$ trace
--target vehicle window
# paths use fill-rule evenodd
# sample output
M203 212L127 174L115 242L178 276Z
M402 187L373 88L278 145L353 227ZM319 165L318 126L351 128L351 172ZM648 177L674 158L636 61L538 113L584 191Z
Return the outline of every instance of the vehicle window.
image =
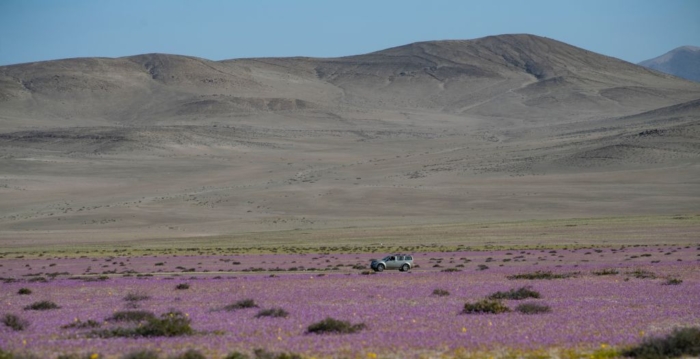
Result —
M391 257L389 256L386 257L381 260L385 261L389 261Z
M399 256L398 255L397 260L404 260L404 257L403 256Z
M408 260L412 260L412 257L410 256L406 256L405 259Z

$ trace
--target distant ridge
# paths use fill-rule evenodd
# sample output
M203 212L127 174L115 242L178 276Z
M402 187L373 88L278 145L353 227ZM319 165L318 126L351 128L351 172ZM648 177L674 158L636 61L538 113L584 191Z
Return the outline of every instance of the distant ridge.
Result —
M252 115L295 112L333 114L339 116L348 111L393 111L409 109L461 115L555 121L573 116L595 117L632 114L672 105L700 97L700 88L630 63L582 49L552 39L526 34L515 34L484 37L480 39L419 42L366 54L337 58L260 58L217 61L178 55L148 54L117 58L77 58L0 67L0 107L4 116L18 120L6 121L5 126L27 116L34 122L50 121L49 125L114 125L165 125L248 117ZM564 118L554 114L563 109L569 113Z
M690 46L682 46L670 51L665 54L655 58L640 62L639 65L676 76L693 81L700 82L700 47Z

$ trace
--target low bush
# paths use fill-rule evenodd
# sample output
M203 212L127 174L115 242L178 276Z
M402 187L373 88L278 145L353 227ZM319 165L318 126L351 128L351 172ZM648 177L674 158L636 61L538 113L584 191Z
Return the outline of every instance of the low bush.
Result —
M536 280L541 279L545 280L560 279L564 279L574 277L578 275L578 272L562 273L553 273L549 271L536 271L531 273L514 274L516 275L507 276L507 279L514 280L519 279Z
M656 274L650 271L645 270L641 269L637 269L631 272L627 272L627 274L635 278L642 279L653 279L657 278Z
M481 271L489 269L489 267L488 266L483 264L479 264L477 268L477 270Z
M36 302L24 307L24 310L47 310L57 309L61 308L56 303L49 301L38 301L40 302Z
M61 328L66 329L76 329L95 328L101 326L101 323L93 320L89 320L85 322L79 321L81 320L77 320L72 323L65 325L61 326Z
M145 321L149 320L156 319L156 317L154 313L147 311L140 310L136 311L120 311L116 312L110 317L105 320L111 321L120 322L136 322Z
M244 299L236 302L232 304L226 305L223 309L227 311L233 311L241 309L256 308L258 308L258 306L253 299Z
M90 359L101 358L100 354L94 353L90 353L88 354L81 354L83 355L75 354L63 354L58 356L57 359Z
M139 350L127 354L121 357L121 359L158 359L159 357L158 353L154 351L150 350Z
M676 278L669 278L662 284L669 285L678 285L683 283L683 280Z
M17 293L20 295L28 295L32 294L32 293L31 289L27 288L20 288Z
M255 317L257 318L264 317L286 318L289 314L288 312L281 308L271 308L269 309L265 309L261 310L257 313Z
M241 353L236 351L228 354L222 359L250 359L250 356L246 355L248 354Z
M619 271L616 269L604 269L597 271L593 271L592 274L599 276L611 275L615 275L619 274Z
M623 352L623 356L643 359L654 359L671 358L685 356L691 356L696 357L700 355L700 327L685 328L676 329L670 334L664 337L654 337L645 339L642 343Z
M12 314L5 314L2 318L2 323L6 326L10 328L15 331L21 331L25 329L29 326L29 322L27 320L23 319L16 315Z
M190 288L190 285L187 283L181 283L174 287L178 290L186 290Z
M207 359L202 353L196 350L192 349L189 350L181 354L171 357L173 359Z
M130 292L122 299L125 301L129 302L133 302L144 301L150 299L150 296L144 293L140 292Z
M329 317L319 322L314 323L307 327L307 333L320 334L324 334L328 333L333 334L348 334L357 332L366 328L365 323L353 324L348 321L339 320Z
M478 301L474 303L465 303L462 313L465 314L477 314L481 313L498 314L512 311L508 307L501 302L497 300L483 299L485 300Z
M255 359L303 359L300 355L293 353L275 353L267 351L263 349L255 349L254 351ZM247 358L247 356L240 359Z
M515 309L516 311L525 314L538 314L547 313L551 312L551 308L549 306L536 303L525 303L518 305Z
M512 289L506 292L499 291L492 294L488 296L488 299L496 300L500 299L519 300L530 298L540 298L540 293L531 289L532 288L528 286L517 289Z
M170 311L164 314L159 318L148 319L144 324L134 328L116 328L91 332L92 336L101 338L124 337L173 337L193 334L194 332L190 325L190 320L182 313L178 311Z
M447 268L440 271L443 272L448 272L446 273L455 272L461 272L461 270L457 268Z
M101 358L100 354L94 353L89 353L87 354L81 354L83 355L75 354L63 354L58 356L57 359L90 359Z
M446 290L440 289L434 289L434 291L432 293L433 295L442 297L443 296L449 296L450 294L450 292Z

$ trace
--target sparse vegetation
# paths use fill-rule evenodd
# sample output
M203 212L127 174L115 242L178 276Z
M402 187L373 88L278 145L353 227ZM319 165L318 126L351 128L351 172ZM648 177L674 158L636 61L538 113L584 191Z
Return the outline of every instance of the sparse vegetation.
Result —
M618 273L620 272L616 269L612 268L610 269L604 269L597 271L592 271L592 274L599 276L614 275L620 274Z
M580 274L578 272L562 273L553 273L549 271L537 271L530 273L514 274L516 275L507 276L508 279L515 280L519 279L536 280L543 279L541 280L564 279L574 277Z
M450 294L450 292L446 290L440 289L434 289L432 293L432 295L443 297L441 296L449 296Z
M233 311L241 309L256 308L258 308L258 306L253 299L244 299L236 302L232 304L226 305L223 309L227 311Z
M157 318L152 318L147 320L144 324L134 328L116 328L92 332L93 336L102 338L123 337L170 337L188 335L195 333L190 325L190 319L182 313L178 311L170 311Z
M289 314L288 312L281 308L271 308L269 309L265 309L261 310L256 314L255 318L265 317L284 318L288 316Z
M657 278L656 274L650 271L645 270L641 269L636 269L636 270L626 273L629 275L635 278L640 279L653 279Z
M327 316L327 318L319 322L314 323L307 327L307 333L320 334L346 334L355 333L366 328L365 323L353 324L348 321L338 320Z
M654 337L645 339L642 343L623 352L624 356L642 359L657 359L672 358L684 356L700 356L700 328L695 327L685 328L676 329L670 334L664 337Z
M193 349L190 349L185 352L181 354L172 357L172 359L207 359L202 353L198 351Z
M663 283L666 285L678 285L683 283L683 280L676 278L669 278Z
M25 329L29 326L29 322L27 320L23 319L16 315L12 314L5 314L2 318L2 323L6 326L10 328L15 331L21 331Z
M517 289L512 289L506 292L499 291L492 294L488 296L488 299L496 300L503 299L516 300L520 300L530 298L540 298L540 293L531 289L528 285Z
M32 294L32 293L31 289L27 288L20 288L17 293L20 295L28 295Z
M73 328L75 329L96 328L102 325L101 324L101 323L94 320L89 320L85 322L79 321L81 320L77 320L72 323L65 325L64 325L60 327L64 329L69 329Z
M135 302L144 301L150 299L150 296L145 293L139 292L129 292L123 299L124 301L131 302Z
M190 288L190 285L187 283L181 283L174 287L178 290L186 290Z
M154 313L148 311L138 310L132 311L119 311L114 313L111 317L107 318L108 321L123 322L138 322L156 319L156 317Z
M56 303L49 301L44 300L46 301L42 301L36 302L24 307L24 310L40 310L38 311L49 310L57 309L61 308Z
M516 311L525 314L538 314L547 313L551 312L551 308L547 305L540 304L536 303L524 303L519 305L515 309Z
M121 357L121 359L159 359L159 356L157 352L150 350L138 350L127 354Z
M498 314L512 311L508 307L498 300L484 299L485 300L478 301L474 303L465 303L462 313L465 314L479 314L481 313Z

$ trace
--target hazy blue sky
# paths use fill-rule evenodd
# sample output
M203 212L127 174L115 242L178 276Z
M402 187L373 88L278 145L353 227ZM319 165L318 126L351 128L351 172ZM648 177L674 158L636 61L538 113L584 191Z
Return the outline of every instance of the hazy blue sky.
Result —
M364 53L418 41L448 39L468 39L507 33L529 33L553 38L590 50L634 62L654 57L681 45L700 45L700 0L496 0L474 1L463 0L399 1L363 0L286 0L213 1L152 0L0 0L0 65L63 58L96 56L115 57L155 52L189 55L215 60L244 57L295 56L331 57Z

